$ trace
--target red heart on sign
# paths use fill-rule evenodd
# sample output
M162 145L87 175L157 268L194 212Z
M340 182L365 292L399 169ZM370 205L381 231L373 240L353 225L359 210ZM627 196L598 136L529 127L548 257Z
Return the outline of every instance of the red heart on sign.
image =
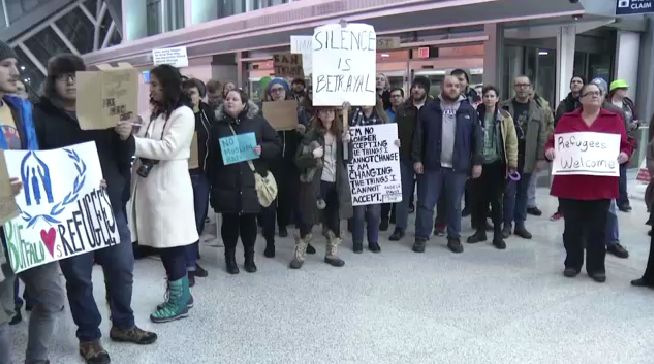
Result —
M51 256L54 257L54 245L56 241L56 232L54 228L50 228L47 232L45 230L41 230L40 235L42 241L47 248Z

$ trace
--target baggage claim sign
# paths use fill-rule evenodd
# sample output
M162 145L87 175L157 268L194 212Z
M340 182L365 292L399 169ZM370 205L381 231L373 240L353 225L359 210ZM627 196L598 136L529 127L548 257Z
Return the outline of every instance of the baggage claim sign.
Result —
M616 14L626 14L643 13L654 12L654 0L617 0Z

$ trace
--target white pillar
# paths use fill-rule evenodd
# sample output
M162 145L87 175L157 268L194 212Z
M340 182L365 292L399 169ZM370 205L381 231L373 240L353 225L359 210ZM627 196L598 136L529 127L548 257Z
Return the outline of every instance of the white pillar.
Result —
M625 79L629 85L629 89L627 95L633 100L637 94L637 88L638 80L637 76L638 72L638 61L640 49L640 34L635 32L623 31L621 30L617 32L616 53L616 66L615 79Z
M575 45L576 25L572 24L570 25L561 26L557 35L557 73L558 77L556 85L557 90L556 97L556 102L564 98L569 92L569 82L573 74Z

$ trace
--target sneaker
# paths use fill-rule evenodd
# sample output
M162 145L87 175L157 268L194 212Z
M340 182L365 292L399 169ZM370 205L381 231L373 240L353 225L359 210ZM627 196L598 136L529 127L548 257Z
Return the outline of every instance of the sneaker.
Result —
M459 239L449 239L448 237L448 241L447 246L453 253L458 254L463 253L464 249Z
M650 283L645 277L640 277L642 278L636 279L631 281L631 285L635 287L639 287L648 288L654 289L654 283Z
M208 277L208 271L196 263L195 268L195 277L205 278Z
M413 245L412 250L416 253L424 253L425 251L426 245L426 241L421 239L416 239Z
M550 218L550 220L554 222L557 221L561 220L561 219L563 216L561 212L555 212Z
M579 274L579 270L576 269L571 267L566 267L563 273L564 276L570 278L572 278L578 275Z
M279 227L279 237L286 238L284 237L288 237L288 232L286 227Z
M80 354L84 359L87 364L107 364L111 363L110 357L106 350L101 345L99 340L93 340L95 341L84 342L80 342L80 348L79 350Z
M376 254L380 253L381 251L380 245L377 243L369 243L368 249L372 252Z
M121 330L114 326L110 332L110 336L113 341L122 342L127 342L136 344L145 345L154 343L157 339L157 335L155 333L146 331L134 326L132 328L125 330Z
M597 272L595 273L588 273L588 274L591 278L597 282L601 282L599 283L605 282L606 278L606 276L604 272Z
M528 232L524 226L516 226L514 230L513 234L521 237L525 239L532 239L532 235L529 231Z
M385 219L384 219L380 222L379 231L387 231L389 227L389 221Z
M536 216L540 216L542 215L542 211L539 208L534 206L535 207L528 207L527 209L527 213Z
M363 247L362 243L353 243L353 253L356 254L362 254L363 252Z
M396 228L394 232L389 238L390 241L399 241L403 238L405 234L403 230L401 229Z
M511 225L506 225L506 223L502 231L502 237L505 239L509 238L510 234L511 236L512 230Z
M501 238L494 238L492 243L496 248L501 250L506 249L506 245L505 241Z
M467 238L467 243L473 244L476 243L480 242L485 241L488 239L485 231L479 230L477 230L473 235Z
M607 245L606 251L611 254L619 258L624 259L628 259L629 255L628 251L619 243L614 243L616 244Z
M309 243L307 246L306 250L306 254L311 255L317 254L316 253L316 249Z

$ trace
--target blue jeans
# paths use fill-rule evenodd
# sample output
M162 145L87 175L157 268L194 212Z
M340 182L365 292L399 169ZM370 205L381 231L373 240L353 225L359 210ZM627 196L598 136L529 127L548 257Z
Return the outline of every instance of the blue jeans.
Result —
M507 181L503 203L504 223L504 227L510 226L514 221L516 227L524 227L527 216L527 208L528 190L531 178L531 174L525 173L519 181Z
M411 160L400 158L400 165L402 189L402 201L396 204L396 209L395 213L396 219L396 228L405 232L408 224L409 206L413 199L413 187L415 174L414 173L413 164Z
M616 200L611 200L608 211L606 223L605 239L606 247L616 245L619 241L619 228L617 210L617 205Z
M192 173L190 175L192 184L196 227L199 236L203 231L208 212L209 200L209 182L207 176L203 173ZM196 262L199 257L199 242L184 246L187 270L191 271L195 271Z
M617 201L618 206L625 206L629 205L629 201L627 189L627 163L620 165L619 189L619 197Z
M102 319L93 295L92 271L95 261L102 266L105 279L109 286L108 291L110 300L111 316L114 325L119 329L125 330L134 326L134 318L131 306L134 261L130 234L127 224L126 216L122 210L114 210L117 228L120 236L120 243L109 247L103 248L60 261L60 267L66 279L66 287L69 304L74 323L78 328L76 335L81 342L97 340L101 337L99 326Z
M353 243L358 245L363 243L364 231L367 223L367 231L368 243L378 243L379 230L381 210L381 204L373 204L375 205L355 206L353 207L352 230Z
M417 181L418 201L415 230L415 234L416 240L428 240L433 230L433 222L434 208L444 188L448 192L445 196L445 203L447 219L447 229L448 239L460 239L461 225L461 202L465 189L467 174L462 172L455 172L449 168L441 168L438 170L425 170L424 174L418 176Z

